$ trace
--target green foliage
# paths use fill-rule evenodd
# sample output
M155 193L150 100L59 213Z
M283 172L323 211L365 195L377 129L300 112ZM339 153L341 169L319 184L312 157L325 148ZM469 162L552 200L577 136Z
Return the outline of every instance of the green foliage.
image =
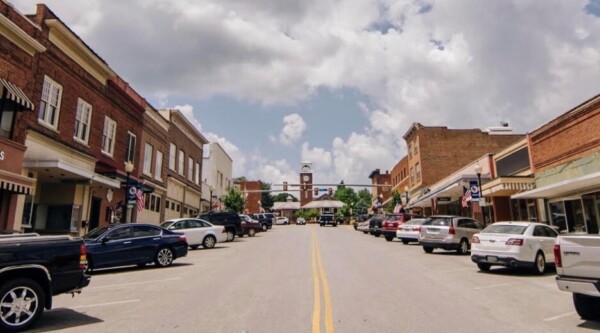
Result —
M361 189L357 194L358 198L358 202L356 204L356 209L355 214L363 214L367 213L368 210L372 203L371 193L366 189Z
M279 193L273 197L273 201L276 202L286 202L288 197L291 196L292 198L292 202L296 202L300 201L294 196L288 193Z
M261 195L261 204L264 210L269 210L273 207L274 203L273 197L270 192L262 192ZM271 190L271 185L270 183L266 183L260 182L260 186L263 191L267 190Z
M241 191L236 187L231 187L227 189L227 191L222 197L223 203L226 209L234 211L238 213L242 213L245 205L244 197Z

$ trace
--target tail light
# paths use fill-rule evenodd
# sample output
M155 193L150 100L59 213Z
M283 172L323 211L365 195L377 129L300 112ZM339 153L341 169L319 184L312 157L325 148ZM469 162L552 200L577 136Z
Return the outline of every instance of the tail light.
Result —
M558 267L562 267L562 261L560 248L560 244L555 244L553 249L554 253L554 258L555 266Z
M86 244L81 244L80 247L80 258L79 269L84 270L86 266L87 260L87 249L85 245Z
M187 243L187 239L185 235L180 235L179 238L180 240Z
M421 231L421 227L419 226L417 227L413 227L412 231L420 232Z
M522 246L523 244L523 239L515 238L511 238L507 240L505 244L506 245Z
M471 243L474 244L480 243L480 238L479 240L478 236L474 235L471 240Z
M449 230L448 233L452 235L456 234L455 233L455 229L453 224L450 224Z

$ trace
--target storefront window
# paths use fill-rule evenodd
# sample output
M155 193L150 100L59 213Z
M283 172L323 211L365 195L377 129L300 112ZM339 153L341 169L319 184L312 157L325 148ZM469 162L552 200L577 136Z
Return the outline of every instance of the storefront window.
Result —
M568 232L566 221L566 216L563 201L558 201L560 202L555 202L549 203L550 217L551 225L555 226L559 228L559 232Z
M567 200L564 202L565 210L569 232L587 232L583 211L582 203L580 199L574 200Z
M585 215L585 219L587 227L588 233L593 234L598 234L599 232L598 221L597 206L594 195L587 195L582 197L583 204L583 208Z

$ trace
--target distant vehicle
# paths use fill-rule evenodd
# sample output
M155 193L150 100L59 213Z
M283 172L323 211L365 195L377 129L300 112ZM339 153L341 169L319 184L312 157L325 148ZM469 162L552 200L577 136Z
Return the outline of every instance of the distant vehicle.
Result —
M214 225L220 225L224 226L226 231L227 237L227 242L233 241L236 235L239 236L244 234L244 231L242 227L241 219L236 212L226 211L211 211L209 212L200 213L197 218L207 221Z
M188 252L188 244L185 235L171 231L155 225L133 223L135 224L115 224L95 229L83 236L87 250L87 270L91 271L95 269L131 265L137 265L141 267L153 261L159 267L169 267L175 259L186 256Z
M483 271L488 271L490 267L496 265L510 267L524 267L532 269L537 274L543 274L546 270L547 262L554 263L554 244L558 234L554 229L542 223L528 222L514 222L497 222L490 225L472 237L471 244L471 260Z
M369 230L370 218L364 221L357 221L356 224L356 230L359 231L363 232L364 234L368 234L369 232Z
M161 223L161 227L171 230L183 233L186 237L189 247L195 250L200 246L202 246L207 249L212 248L218 243L225 242L227 238L227 235L223 226L216 226L204 220L192 218L180 218L166 221Z
M419 241L426 253L431 253L436 248L441 248L447 250L455 250L460 254L468 254L470 247L470 240L474 234L483 230L483 225L477 220L461 216L445 215L434 215L426 218L420 229L420 234Z
M369 221L369 233L377 237L380 237L382 233L382 229L381 231L383 221L386 217L383 215L374 215Z
M318 220L321 227L329 225L335 227L337 226L337 222L335 218L334 214L321 214Z
M304 225L306 224L306 220L304 218L300 217L296 219L296 224L299 225Z
M41 236L33 234L0 235L0 301L0 332L13 332L25 330L35 324L42 314L44 308L49 310L52 305L52 297L63 293L80 293L82 289L90 284L90 276L85 274L86 258L86 248L82 239L66 236Z
M275 223L277 225L288 225L289 223L289 219L286 217L277 217Z
M261 224L262 230L262 231L266 231L269 229L271 229L274 222L274 217L273 219L270 215L264 214L253 214L249 216Z
M396 232L396 237L400 239L403 244L408 244L411 242L419 242L419 237L421 226L426 220L425 218L414 218L409 221L399 225Z
M249 237L253 237L259 232L263 229L261 225L258 221L253 219L249 216L244 214L241 214L239 215L242 221L242 227L244 231L244 235L248 235ZM243 234L242 236L239 237L243 237Z
M404 223L404 216L400 214L390 214L386 215L381 225L381 231L387 241L391 241L395 239L397 230L400 224Z

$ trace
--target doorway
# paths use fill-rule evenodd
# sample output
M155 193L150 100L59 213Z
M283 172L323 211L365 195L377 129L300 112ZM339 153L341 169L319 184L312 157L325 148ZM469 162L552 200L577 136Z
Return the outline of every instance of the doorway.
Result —
M92 197L92 201L90 211L88 226L88 230L92 230L98 227L99 226L99 222L101 209L102 198L97 197L93 196L95 197Z

